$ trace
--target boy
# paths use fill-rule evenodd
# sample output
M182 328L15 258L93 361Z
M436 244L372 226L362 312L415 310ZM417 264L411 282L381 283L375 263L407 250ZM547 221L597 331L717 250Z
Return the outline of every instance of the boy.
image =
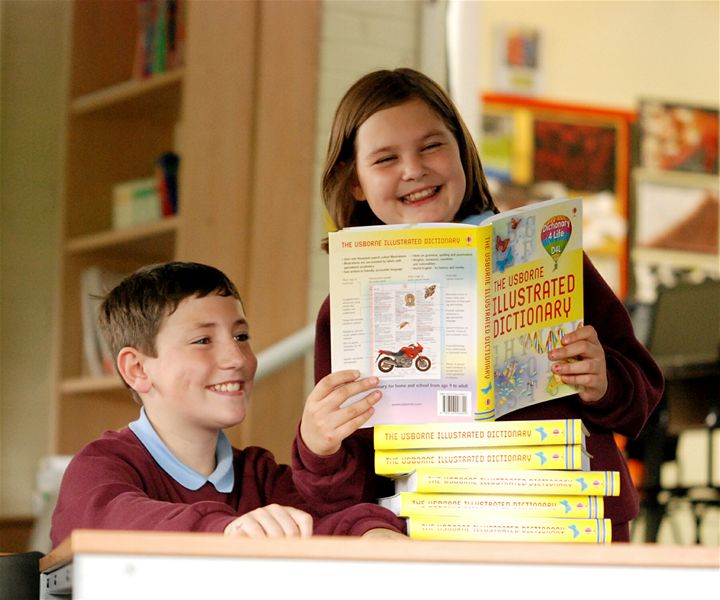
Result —
M326 503L321 510L309 507L294 487L290 467L276 464L270 452L253 446L243 450L233 449L222 430L243 422L257 364L249 342L249 328L238 291L223 273L212 267L194 263L173 262L142 268L124 280L104 298L100 311L100 326L116 359L117 370L141 408L139 419L117 432L108 432L81 450L72 460L64 476L52 520L51 539L54 548L75 528L223 532L227 535L254 537L305 537L315 534L368 535L400 538L405 522L381 507L371 504L356 504L339 511ZM346 371L329 375L311 392L313 398L336 397L360 392L373 385Z

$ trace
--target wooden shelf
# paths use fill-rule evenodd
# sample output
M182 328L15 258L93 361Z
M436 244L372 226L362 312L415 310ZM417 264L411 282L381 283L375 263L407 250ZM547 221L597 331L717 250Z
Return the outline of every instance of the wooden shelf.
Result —
M129 245L136 246L145 242L151 242L159 245L163 238L172 238L178 229L180 216L170 216L157 222L131 228L107 231L73 237L65 243L65 251L70 254L83 253L106 249L116 249Z
M63 380L60 384L60 393L65 395L80 394L90 394L99 392L118 391L124 390L124 386L117 375L109 375L104 377L74 377Z
M110 111L119 116L130 116L147 114L152 108L152 112L170 110L175 113L179 104L180 91L184 73L184 69L177 69L169 72L159 74L147 79L126 81L106 88L77 97L71 101L70 110L73 115L88 115L104 111Z

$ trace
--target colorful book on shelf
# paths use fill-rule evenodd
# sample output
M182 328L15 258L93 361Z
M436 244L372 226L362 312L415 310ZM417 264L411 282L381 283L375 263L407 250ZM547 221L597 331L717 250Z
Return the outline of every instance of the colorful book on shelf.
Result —
M592 543L611 543L611 524L609 519L560 518L544 517L499 517L495 515L487 516L444 516L414 515L407 518L407 526L408 534L411 539L428 540L547 542Z
M576 388L566 385L552 372L548 352L559 345L561 337L583 324L583 260L581 238L582 204L579 198L540 202L495 215L479 225L448 223L360 227L353 227L329 234L332 370L357 369L364 375L378 375L383 396L367 426L443 422L488 421L526 406L577 392Z
M618 496L620 492L620 479L618 471L576 471L554 470L494 470L482 468L470 468L462 469L442 467L420 468L411 473L395 477L395 493L410 491L426 493L503 494L536 495L577 495L600 496Z
M405 517L417 515L426 515L447 516L467 514L536 517L578 518L604 518L604 498L600 496L566 495L455 494L403 492L392 496L378 499L378 504L392 511L398 516Z
M584 445L587 432L580 419L549 419L541 420L441 423L429 423L405 425L377 425L374 429L374 446L375 450L426 448L444 448L502 446L555 445Z
M426 449L380 450L374 451L374 466L376 474L388 476L408 473L420 467L446 467L459 468L480 467L486 469L532 469L590 471L590 456L581 445L567 445L541 446L438 448Z

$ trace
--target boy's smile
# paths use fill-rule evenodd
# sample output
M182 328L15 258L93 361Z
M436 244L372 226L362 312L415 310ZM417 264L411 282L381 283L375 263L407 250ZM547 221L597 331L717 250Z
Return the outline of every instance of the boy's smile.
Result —
M149 416L156 429L169 425L175 430L191 435L193 431L202 430L216 434L218 430L233 426L243 421L257 365L257 361L249 343L248 325L240 302L231 296L212 294L205 297L192 297L184 299L173 313L164 318L156 339L156 357L145 357L144 366L150 386L142 398Z
M377 217L386 224L430 222L452 222L464 197L466 182L456 139L443 122L423 101L415 99L374 113L358 129L355 144L357 184L352 188L353 196L360 201L367 201Z

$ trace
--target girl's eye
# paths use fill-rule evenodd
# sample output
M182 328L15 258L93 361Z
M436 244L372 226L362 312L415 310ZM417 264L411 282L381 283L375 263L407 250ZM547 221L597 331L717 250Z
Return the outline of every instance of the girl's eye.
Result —
M251 336L247 333L239 333L241 334L236 334L234 337L237 342L245 342L249 341L250 337Z
M396 157L392 155L388 155L390 156L384 156L380 158L377 159L374 164L382 164L387 163L391 161Z
M441 146L442 144L439 142L434 142L426 144L423 148L423 151L428 150L432 150Z
M193 344L200 345L206 345L210 343L210 338L208 337L204 337L198 339L193 342Z

